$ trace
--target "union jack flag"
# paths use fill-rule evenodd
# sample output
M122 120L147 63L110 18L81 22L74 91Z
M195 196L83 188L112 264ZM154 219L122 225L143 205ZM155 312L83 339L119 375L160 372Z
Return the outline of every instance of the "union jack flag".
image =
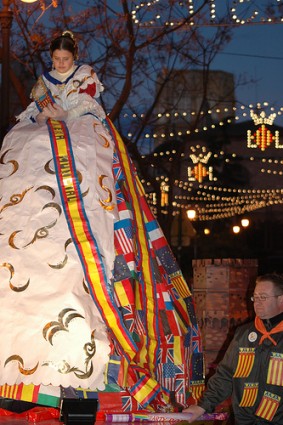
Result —
M166 342L160 348L159 356L158 356L160 363L166 364L167 362L175 364L174 363L174 335L172 334L168 335L166 335L165 338Z
M186 403L186 386L187 378L185 372L185 367L184 363L179 365L175 365L175 397L178 404L185 405Z
M122 410L125 412L131 412L140 410L144 409L142 407L132 396L128 395L129 396L123 396L121 397L122 405Z
M192 326L191 329L191 341L193 352L196 353L202 352L202 341L200 331L198 326Z
M124 396L120 397L122 398L122 409L125 413L127 411L129 412L133 411L132 401L132 397L130 396Z
M117 154L114 150L113 155L113 160L112 164L113 173L115 177L116 180L118 180L122 177L120 176L124 177L123 176L121 165Z
M115 186L116 188L116 200L118 208L118 210L122 210L126 209L126 204L118 183L117 182ZM123 208L121 208L121 205L123 205Z
M127 328L130 332L134 332L135 328L134 313L134 312L131 305L126 306L122 307L122 314L124 318L125 324Z

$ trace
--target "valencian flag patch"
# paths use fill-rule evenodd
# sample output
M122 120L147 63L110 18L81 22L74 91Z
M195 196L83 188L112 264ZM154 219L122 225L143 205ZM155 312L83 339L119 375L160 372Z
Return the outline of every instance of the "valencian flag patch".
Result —
M268 369L267 379L267 383L273 385L283 386L283 354L281 353L272 353L270 359Z
M253 406L256 400L258 393L258 383L245 383L244 389L243 393L242 398L239 404L240 407L249 407Z
M254 362L255 353L255 349L253 348L240 348L239 350L239 354L237 367L235 372L233 376L235 378L239 378L248 377L252 369Z
M267 391L265 391L263 397L257 410L255 413L256 415L268 421L272 421L275 415L280 404L281 398L281 397L275 394L273 394Z

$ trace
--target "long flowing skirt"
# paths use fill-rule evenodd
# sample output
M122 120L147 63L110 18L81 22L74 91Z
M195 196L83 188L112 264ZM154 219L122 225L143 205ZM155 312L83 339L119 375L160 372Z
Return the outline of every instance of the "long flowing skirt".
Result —
M66 154L58 148L46 126L23 122L16 125L5 138L0 156L0 285L1 308L0 396L31 401L55 406L62 395L95 392L101 394L120 393L133 402L140 408L165 406L172 394L178 403L185 405L188 393L197 393L203 386L202 353L191 293L182 275L160 228L148 206L140 183L122 142L110 121L103 123L88 114L66 125ZM76 189L71 185L72 179L76 184Z

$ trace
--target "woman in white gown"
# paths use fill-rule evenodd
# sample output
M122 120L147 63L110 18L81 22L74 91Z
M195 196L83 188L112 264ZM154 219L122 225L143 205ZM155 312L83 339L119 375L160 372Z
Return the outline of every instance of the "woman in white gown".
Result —
M201 347L192 340L199 337L191 294L174 259L161 231L146 203L143 191L120 137L97 101L104 88L89 65L76 66L77 46L72 34L66 32L51 43L50 51L54 68L40 77L32 92L33 101L19 117L19 121L4 139L0 157L0 287L1 306L0 396L54 406L68 393L73 397L82 397L82 393L96 392L102 405L107 394L111 394L111 400L118 394L122 410L143 408L162 409L169 405L170 393L180 405L185 406L188 394L196 396L203 387Z

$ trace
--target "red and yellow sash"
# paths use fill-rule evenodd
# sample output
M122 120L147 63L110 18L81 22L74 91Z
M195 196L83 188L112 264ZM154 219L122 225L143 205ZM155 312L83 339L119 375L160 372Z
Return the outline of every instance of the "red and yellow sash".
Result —
M87 283L91 294L99 310L107 325L112 331L129 362L134 358L137 348L124 324L122 317L119 311L116 307L105 272L105 268L85 210L77 176L74 158L69 133L65 122L48 119L47 124L49 131L57 180L65 215L69 228L71 236L76 248L84 271L85 277Z

